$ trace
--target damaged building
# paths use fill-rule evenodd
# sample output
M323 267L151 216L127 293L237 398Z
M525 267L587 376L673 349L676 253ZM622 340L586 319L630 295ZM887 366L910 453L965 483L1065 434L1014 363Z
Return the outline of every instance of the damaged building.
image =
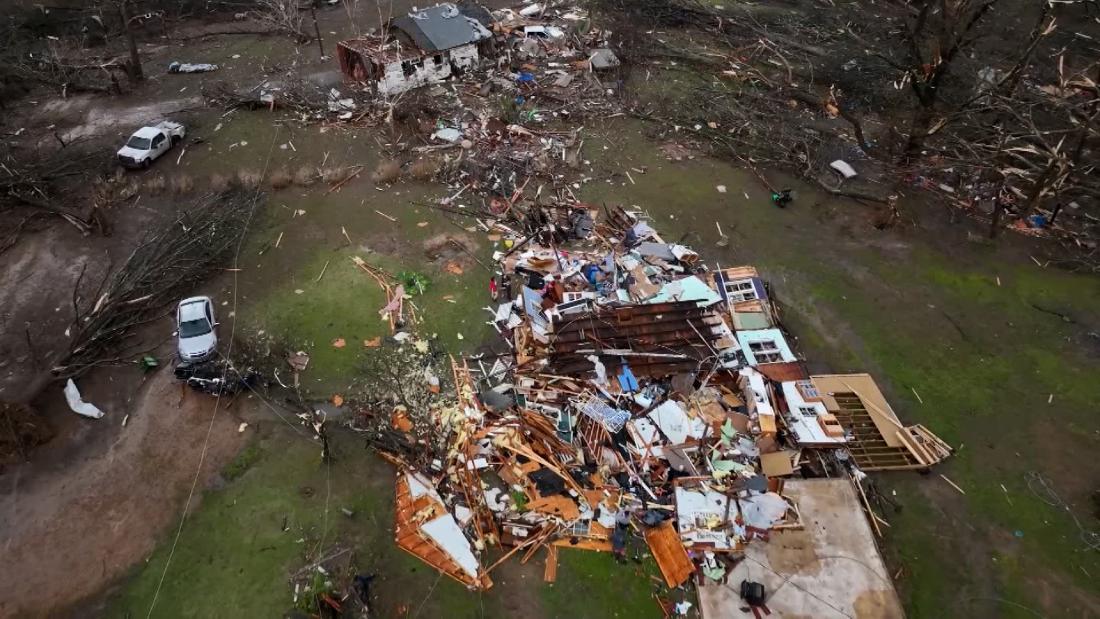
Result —
M667 597L657 596L663 608L684 607L683 593L695 582L702 617L729 617L744 608L821 616L821 609L871 609L875 617L901 617L901 606L875 546L880 518L866 497L875 489L865 481L867 471L929 468L950 455L952 448L922 426L904 426L871 376L864 374L811 375L789 343L767 284L751 265L711 271L691 248L663 240L643 213L617 206L600 209L582 202L561 201L517 229L498 223L490 230L509 239L494 254L502 295L487 311L506 353L451 362L457 399L430 417L431 433L409 436L417 445L445 435L445 456L390 453L399 468L396 544L472 590L492 587L490 573L511 555L525 562L545 549L545 581L555 581L559 547L611 553L624 559L631 545L646 547L658 566ZM863 556L862 563L832 562L826 571L803 559L814 554ZM485 550L498 544L504 555L491 561ZM785 587L788 578L804 587Z
M492 17L485 8L471 4L442 4L395 18L389 22L385 34L368 36L343 41L338 44L337 55L341 70L346 79L367 84L379 95L390 96L429 84L439 82L476 66L482 57L492 49Z

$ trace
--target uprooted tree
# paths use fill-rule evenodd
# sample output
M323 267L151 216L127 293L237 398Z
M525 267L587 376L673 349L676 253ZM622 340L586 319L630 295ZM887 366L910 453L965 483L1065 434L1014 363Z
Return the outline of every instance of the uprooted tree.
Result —
M907 82L916 100L915 111L909 125L908 137L903 157L908 162L920 155L926 138L942 128L945 119L936 122L937 107L940 103L945 81L955 64L955 60L976 42L980 35L979 27L1000 0L924 0L918 3L919 9L906 31L908 66L897 65L904 70L903 81Z
M69 330L69 346L51 364L51 377L66 378L77 376L98 365L121 362L155 346L135 337L141 328L167 315L180 294L211 274L212 270L238 250L251 215L262 196L235 190L203 197L173 220L164 224L140 241L124 263L116 269L109 269L97 284L89 285L81 274L73 288L72 301L73 320Z
M63 220L84 234L104 231L106 225L96 200L82 200L91 197L74 190L79 187L89 187L105 170L99 162L101 154L79 141L67 142L55 135L58 144L51 143L41 146L16 147L7 142L0 146L0 244L0 254L13 246L23 231L41 220Z
M311 38L306 32L304 27L303 8L302 3L298 0L257 0L257 8L254 12L255 18L273 31L289 35L301 42L307 41Z
M386 342L377 347L368 347L364 352L354 394L349 402L358 412L351 425L366 438L368 444L383 452L397 455L418 466L427 467L433 459L445 457L450 437L439 424L445 424L449 411L455 410L454 382L451 364L425 340L400 344Z

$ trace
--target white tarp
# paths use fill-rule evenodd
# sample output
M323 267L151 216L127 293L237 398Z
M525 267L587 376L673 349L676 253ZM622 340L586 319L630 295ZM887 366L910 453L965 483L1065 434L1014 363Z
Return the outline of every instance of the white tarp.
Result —
M675 400L667 400L648 414L649 419L653 421L668 438L672 445L679 445L685 443L690 438L700 439L705 435L706 425L702 419L690 417Z
M770 493L748 497L740 501L741 510L745 524L760 529L769 529L783 520L789 506L787 502L777 493Z
M89 418L98 419L104 416L105 413L93 404L83 401L80 392L72 379L69 378L64 389L64 394L70 408L76 413Z
M851 165L842 160L836 160L830 163L830 167L842 175L846 180L857 176L857 173Z
M173 62L169 64L168 73L199 73L216 71L219 67L215 64L205 63L187 63Z

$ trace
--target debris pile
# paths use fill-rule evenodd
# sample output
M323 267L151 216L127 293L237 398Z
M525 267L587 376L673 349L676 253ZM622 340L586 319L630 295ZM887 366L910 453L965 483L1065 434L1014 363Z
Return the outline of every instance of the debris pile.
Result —
M438 104L451 111L440 116L440 123L450 116L455 123L468 123L467 114L474 118L501 117L507 123L536 124L595 115L605 118L619 113L620 61L610 46L611 31L590 28L585 11L540 8L539 12L505 9L492 13L476 5L443 4L391 20L385 35L373 34L341 42L336 50L341 70L349 84L360 85L376 105L385 108L399 104L408 91L426 86ZM461 144L461 129L458 125L440 127L444 141ZM441 85L451 80L450 89Z
M611 552L624 561L634 536L643 539L669 588L680 587L695 575L720 582L741 559L748 544L765 543L772 531L801 527L805 516L783 490L788 478L826 476L863 479L865 470L926 469L950 455L952 449L922 426L903 426L869 375L810 375L787 343L769 288L753 267L709 269L690 247L665 241L641 212L564 202L536 208L500 238L496 255L499 304L487 309L501 338L500 353L452 361L453 394L418 414L429 421L414 428L405 406L392 402L388 426L407 435L399 450L380 447L397 465L397 545L469 587L488 589L492 570L513 554L527 561L541 548L547 548L546 580L554 579L558 547ZM405 381L403 389L431 390L432 363L424 362L424 381ZM491 546L503 549L490 565L486 559ZM397 369L397 374L416 377L416 372ZM865 499L868 514L881 520Z

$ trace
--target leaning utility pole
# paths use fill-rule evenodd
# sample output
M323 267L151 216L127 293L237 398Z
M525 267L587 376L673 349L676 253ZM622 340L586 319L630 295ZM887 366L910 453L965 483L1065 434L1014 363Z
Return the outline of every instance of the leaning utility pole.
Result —
M134 34L131 27L131 22L127 5L127 0L119 0L119 10L123 25L124 30L128 41L130 58L130 69L129 73L132 80L136 82L141 82L144 78Z
M325 57L325 54L321 34L319 28L315 10L315 6L311 3L310 10L321 57L322 61Z

